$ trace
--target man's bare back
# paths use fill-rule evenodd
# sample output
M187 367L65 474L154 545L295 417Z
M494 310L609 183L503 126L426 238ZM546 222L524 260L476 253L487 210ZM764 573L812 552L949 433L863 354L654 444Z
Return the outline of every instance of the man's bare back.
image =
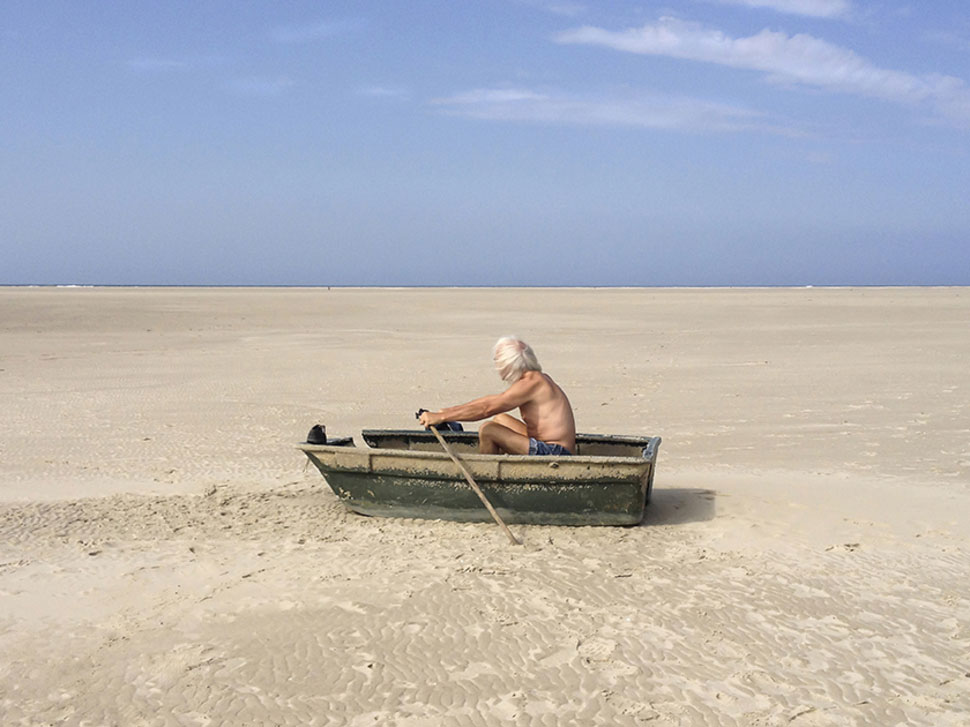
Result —
M558 444L571 452L575 451L575 423L570 403L564 392L547 374L531 371L524 373L520 381L524 380L532 386L533 396L519 407L521 416L526 426L528 436L550 444ZM531 385L533 379L537 382Z
M445 421L474 421L494 417L492 421L487 422L479 429L479 449L480 453L545 454L569 454L575 452L575 421L570 403L566 395L550 376L541 372L533 352L525 343L513 338L499 339L495 351L495 362L502 378L513 383L504 392L479 398L466 403L432 412L424 412L420 419L423 426L433 426ZM519 408L522 420L516 419L505 412Z

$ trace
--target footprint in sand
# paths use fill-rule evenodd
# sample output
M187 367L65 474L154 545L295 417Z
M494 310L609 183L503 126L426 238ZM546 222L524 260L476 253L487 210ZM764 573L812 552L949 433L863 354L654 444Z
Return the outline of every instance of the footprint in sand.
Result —
M614 641L597 637L581 642L578 647L578 652L582 657L591 661L604 661L608 660L618 644Z

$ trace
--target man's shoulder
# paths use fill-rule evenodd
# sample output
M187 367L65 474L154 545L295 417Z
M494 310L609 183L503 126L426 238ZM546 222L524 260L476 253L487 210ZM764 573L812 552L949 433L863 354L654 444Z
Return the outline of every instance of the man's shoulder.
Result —
M539 371L526 371L520 379L524 385L535 394L556 391L558 386L551 376Z
M525 371L511 386L509 390L514 390L523 395L529 396L530 398L548 384L546 379L542 373L537 371Z
M519 380L530 385L539 385L552 382L551 378L547 375L539 371L530 370L523 373Z

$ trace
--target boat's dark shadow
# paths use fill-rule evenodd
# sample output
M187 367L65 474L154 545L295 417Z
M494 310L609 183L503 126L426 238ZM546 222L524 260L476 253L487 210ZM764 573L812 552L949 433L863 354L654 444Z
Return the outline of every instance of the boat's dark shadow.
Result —
M679 524L712 520L716 514L715 491L701 488L654 488L651 500L645 511L642 526Z

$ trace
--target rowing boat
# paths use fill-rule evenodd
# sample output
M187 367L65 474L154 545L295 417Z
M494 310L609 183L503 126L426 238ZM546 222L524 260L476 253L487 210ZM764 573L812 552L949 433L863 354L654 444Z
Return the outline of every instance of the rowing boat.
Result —
M632 525L640 522L651 496L660 437L577 434L575 456L478 455L477 432L441 432L502 518L508 523L566 525ZM361 435L367 447L357 447L352 438L320 444L301 443L298 447L318 469L335 495L352 511L371 516L441 519L468 522L489 522L491 517L432 433L422 430L364 430Z

